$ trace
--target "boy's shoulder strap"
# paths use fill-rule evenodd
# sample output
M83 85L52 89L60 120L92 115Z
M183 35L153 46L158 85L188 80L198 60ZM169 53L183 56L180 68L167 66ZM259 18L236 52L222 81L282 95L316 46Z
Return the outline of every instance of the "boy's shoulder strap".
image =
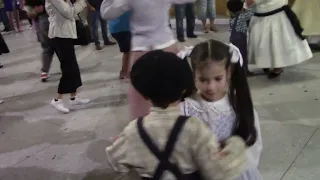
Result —
M182 176L182 174L178 167L170 162L169 159L173 151L175 143L176 143L179 135L185 123L188 119L190 117L184 116L179 116L171 131L166 145L164 151L161 151L155 144L143 127L143 118L139 118L137 122L137 123L139 134L141 138L150 151L155 155L160 162L158 166L155 171L153 179L156 180L160 179L164 171L168 170L172 172L178 179Z

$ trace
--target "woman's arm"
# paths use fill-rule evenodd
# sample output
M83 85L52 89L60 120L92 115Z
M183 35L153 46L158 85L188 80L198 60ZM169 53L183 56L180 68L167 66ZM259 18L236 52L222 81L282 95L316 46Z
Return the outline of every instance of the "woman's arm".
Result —
M69 3L62 0L47 0L47 2L51 4L54 7L50 7L56 9L62 16L68 19L74 19L74 17L84 9L87 5L85 0L78 0L72 5L69 4ZM49 5L47 6L45 7L50 9Z
M130 10L131 6L130 7L130 2L134 0L104 0L101 5L101 9L100 11L102 18L106 20L110 20L115 19L120 16L126 12Z

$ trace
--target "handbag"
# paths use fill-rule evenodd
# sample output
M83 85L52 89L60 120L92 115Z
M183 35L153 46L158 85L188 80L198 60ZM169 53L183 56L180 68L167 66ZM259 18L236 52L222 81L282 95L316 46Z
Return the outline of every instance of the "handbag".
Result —
M91 39L92 39L90 30L89 26L84 24L80 16L78 15L79 20L76 20L76 27L77 35L77 39L74 40L74 45L80 45L84 46L88 45L91 41Z

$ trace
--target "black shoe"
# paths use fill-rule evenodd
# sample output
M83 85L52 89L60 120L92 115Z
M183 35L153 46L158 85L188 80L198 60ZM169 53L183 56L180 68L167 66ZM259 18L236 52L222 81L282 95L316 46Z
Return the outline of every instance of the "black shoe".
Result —
M179 37L177 38L179 42L185 42L185 38L183 37Z
M9 32L13 31L11 28L7 27L5 27L3 31L5 32Z
M312 51L320 51L320 44L309 44L309 48L310 47Z
M270 69L268 68L263 68L263 70L262 68L263 72L267 74L268 72L269 74Z
M270 79L274 79L280 76L283 72L282 68L280 71L276 72L271 71L269 72L268 77Z
M255 73L250 71L246 71L246 75L247 77L251 77L257 75Z
M197 38L198 36L194 34L191 34L186 36L189 38Z
M108 41L103 44L107 46L111 45L115 45L116 43L109 40L110 41Z
M3 64L0 63L0 68L3 68Z
M96 50L99 50L97 51L104 49L98 44L95 45Z

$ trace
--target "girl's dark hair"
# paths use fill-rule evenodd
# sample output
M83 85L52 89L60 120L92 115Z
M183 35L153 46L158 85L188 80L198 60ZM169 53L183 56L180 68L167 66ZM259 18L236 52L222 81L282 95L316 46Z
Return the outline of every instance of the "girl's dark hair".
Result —
M235 112L236 116L236 124L234 128L234 135L237 135L243 138L247 145L251 146L255 143L257 134L254 124L254 113L250 90L244 70L239 63L231 63L231 55L229 52L229 46L221 42L214 40L210 40L199 44L195 46L191 53L189 57L191 60L192 70L200 69L208 63L208 61L222 62L225 61L225 66L226 70L231 69L232 72L229 90L229 100Z
M139 58L133 66L130 75L132 84L138 92L148 99L150 99L154 106L166 109L170 104L183 99L191 94L194 86L193 73L190 67L187 62L178 57L176 54L159 50L148 52L148 53Z

